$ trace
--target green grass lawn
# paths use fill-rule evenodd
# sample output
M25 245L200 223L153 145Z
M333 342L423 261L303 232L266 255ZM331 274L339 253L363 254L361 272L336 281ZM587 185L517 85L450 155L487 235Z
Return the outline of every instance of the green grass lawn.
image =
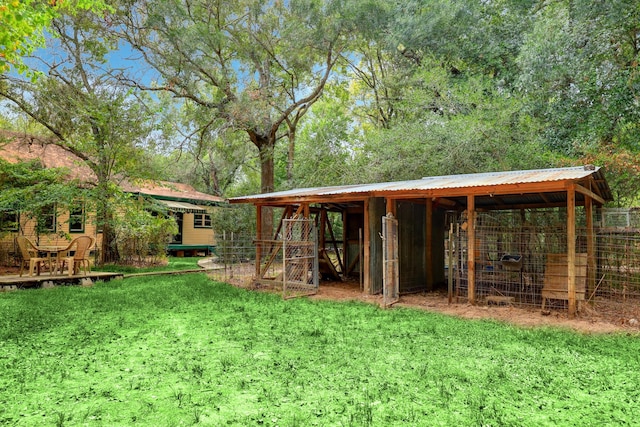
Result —
M200 257L168 257L168 261L167 265L147 267L139 267L123 265L118 265L112 264L93 267L93 270L97 271L121 273L128 274L153 272L172 271L194 270L199 268L197 262L203 258Z
M238 289L210 281L204 273L167 277L140 277L98 284L90 288L69 286L50 289L26 290L0 294L0 425L178 426L196 424L215 426L451 426L632 425L640 418L640 339L635 336L622 335L590 336L548 329L523 329L489 321L469 321L408 309L383 310L363 303L343 303L300 299L283 301L280 296Z

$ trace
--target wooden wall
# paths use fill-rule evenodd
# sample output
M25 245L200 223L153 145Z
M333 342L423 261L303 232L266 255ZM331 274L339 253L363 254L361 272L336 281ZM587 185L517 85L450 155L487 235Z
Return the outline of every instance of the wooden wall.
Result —
M382 292L383 286L383 266L382 257L383 253L382 240L380 237L382 230L382 217L385 215L386 203L384 198L370 198L368 205L369 251L369 288L365 282L365 289L369 289L371 294L376 294Z
M408 292L426 289L425 288L427 274L426 255L426 205L407 201L399 201L397 204L397 214L399 233L399 246L398 250L399 262L399 292Z

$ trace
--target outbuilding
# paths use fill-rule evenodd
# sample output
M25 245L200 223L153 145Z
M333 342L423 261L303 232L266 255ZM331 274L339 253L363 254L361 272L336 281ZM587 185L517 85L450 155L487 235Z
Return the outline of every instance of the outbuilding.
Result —
M507 225L501 224L500 237L480 236L479 214L504 211L517 212L519 216L518 233L530 225L537 211L554 212L555 218L562 218L560 225L566 236L564 243L559 244L548 237L540 240L550 246L535 249L545 253L560 253L566 284L564 291L571 316L576 313L576 281L586 276L586 286L592 286L596 269L594 224L595 210L612 200L612 195L601 168L591 165L574 167L438 176L406 181L297 189L232 198L229 203L250 203L256 206L257 224L257 255L256 280L282 280L276 277L267 277L264 258L283 239L283 221L294 218L313 218L319 230L318 250L321 269L324 260L332 265L327 271L342 276L357 271L361 273L364 292L374 294L385 291L385 280L396 279L398 292L429 291L443 284L455 273L468 301L474 305L479 291L480 273L491 272L493 276L511 274L509 266L532 257L529 253L510 254L509 245L523 248L522 241L510 245ZM535 271L517 266L519 277L516 281L522 289ZM272 227L272 211L278 207L280 220ZM583 252L588 273L581 273ZM335 248L331 257L327 255L326 247ZM455 245L455 262L449 255ZM542 262L548 262L552 257L546 256ZM339 225L331 218L339 217ZM496 271L499 260L501 271ZM485 245L484 239L492 241Z

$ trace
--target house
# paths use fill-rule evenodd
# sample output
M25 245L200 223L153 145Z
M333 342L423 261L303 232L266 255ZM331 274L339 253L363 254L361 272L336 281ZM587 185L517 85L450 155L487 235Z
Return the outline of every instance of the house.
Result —
M143 201L161 204L177 221L180 230L168 247L170 252L179 256L201 253L208 254L215 248L216 240L215 233L211 225L211 214L215 208L227 204L223 198L196 191L193 187L187 184L145 180L133 182L122 180L119 184L123 191L134 195ZM95 175L80 159L67 151L36 136L14 133L4 131L1 136L5 141L0 147L0 157L12 163L34 160L40 161L45 168L63 167L69 170L69 178L88 183L95 182ZM95 213L86 211L84 204L80 203L69 211L63 211L51 205L51 214L44 218L44 226L49 232L38 236L39 245L60 245L67 241L66 234L72 238L81 234L93 236L96 240L96 247L100 247L101 233L96 226ZM35 220L30 220L25 213L4 213L0 219L0 226L3 232L1 241L3 249L0 253L7 254L15 251L13 240L18 233L36 240Z
M343 277L357 270L363 276L361 285L368 294L387 293L387 285L395 287L395 292L427 291L445 285L455 274L457 282L456 292L474 305L477 297L492 293L505 295L512 290L498 288L498 280L503 280L519 292L531 288L536 301L540 301L541 289L528 285L529 281L544 280L544 263L553 258L546 253L564 254L565 289L570 315L576 312L576 267L577 251L587 253L590 290L595 286L594 210L612 199L611 192L601 169L591 165L575 167L442 176L406 181L300 189L232 198L229 203L250 203L255 205L258 222L256 256L256 280L260 282L284 282L283 276L289 272L286 264L281 275L267 273L266 268L285 244L274 243L293 233L282 223L297 218L314 218L318 228L318 269L330 261L334 265L326 271L336 270ZM536 232L532 224L548 212L554 220L553 226L545 225ZM331 222L326 219L329 214L340 217L342 236L333 236ZM511 271L507 260L536 260L536 264ZM271 218L275 209L280 214L281 220L272 231L265 219ZM495 212L509 212L516 222L502 221ZM534 231L542 236L535 243L530 241ZM334 247L332 257L326 256L327 246ZM497 232L483 234L490 224ZM297 239L314 233L296 232ZM505 258L512 251L518 251L517 257ZM314 266L310 263L303 275ZM557 236L550 233L562 229ZM386 283L390 277L396 283Z
M168 246L169 253L179 256L194 256L200 253L208 255L214 251L216 244L215 233L212 227L211 213L214 209L227 203L223 198L196 191L193 187L187 184L158 181L150 181L146 180L135 184L124 182L120 185L124 192L135 195L142 199L151 200L163 206L176 220L178 227L178 232Z

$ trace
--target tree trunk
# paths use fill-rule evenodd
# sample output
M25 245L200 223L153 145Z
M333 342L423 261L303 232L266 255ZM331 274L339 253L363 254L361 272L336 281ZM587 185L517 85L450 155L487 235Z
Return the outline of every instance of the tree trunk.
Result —
M291 124L293 125L289 125L288 140L289 140L288 149L287 175L287 181L290 187L293 187L293 172L294 168L295 148L295 142L296 124Z
M252 141L258 149L261 167L261 193L269 193L274 191L274 161L273 154L275 143L275 137L270 137L266 135L261 135L255 132L248 132ZM259 239L271 239L273 231L273 209L269 208L264 208L262 218L262 236L258 236Z
M109 208L108 202L102 202L101 200L98 210L98 224L100 224L102 229L102 239L100 255L100 264L111 263L119 262L119 254L117 249L117 245L115 231L113 227L113 222L112 213Z

